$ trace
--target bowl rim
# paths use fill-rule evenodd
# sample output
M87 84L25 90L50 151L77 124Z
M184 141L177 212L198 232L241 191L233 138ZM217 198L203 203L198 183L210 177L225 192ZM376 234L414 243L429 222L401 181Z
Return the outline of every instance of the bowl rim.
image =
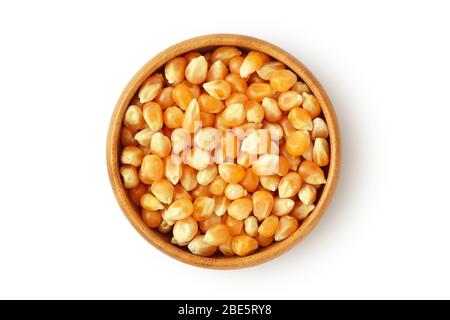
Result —
M237 269L254 266L268 261L279 256L301 241L312 229L318 222L324 213L336 189L340 168L340 135L337 119L331 102L323 87L310 71L296 58L277 46L261 39L239 34L209 34L182 41L162 51L147 62L130 80L120 96L111 117L108 133L106 151L107 169L112 188L118 203L125 216L142 237L159 250L172 257L182 262L199 267L214 269ZM148 228L143 222L138 211L131 201L125 188L123 187L119 171L119 143L123 117L128 106L136 92L147 77L159 69L169 60L184 53L219 46L233 46L265 53L284 64L298 75L309 87L320 104L329 130L330 152L330 161L327 182L314 209L293 234L283 241L274 243L260 251L245 257L234 256L230 257L204 257L195 255L172 244L161 234L156 230Z

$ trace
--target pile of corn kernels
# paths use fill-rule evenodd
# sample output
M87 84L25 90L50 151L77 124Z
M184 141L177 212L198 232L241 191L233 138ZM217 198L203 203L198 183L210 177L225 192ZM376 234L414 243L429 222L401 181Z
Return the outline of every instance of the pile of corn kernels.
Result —
M171 242L201 256L210 256L219 251L226 256L245 256L270 245L274 241L282 241L294 233L302 222L313 210L322 186L326 183L325 173L330 159L327 124L323 118L320 105L306 84L284 65L261 52L251 51L246 53L234 47L220 47L213 51L204 53L191 52L173 59L167 63L161 71L150 76L143 84L125 112L121 134L120 175L132 202L140 208L143 222L150 228L157 228L161 233L170 234Z

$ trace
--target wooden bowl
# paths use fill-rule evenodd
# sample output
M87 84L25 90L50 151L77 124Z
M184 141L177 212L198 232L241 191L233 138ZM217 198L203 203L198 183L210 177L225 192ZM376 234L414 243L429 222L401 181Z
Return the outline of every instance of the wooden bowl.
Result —
M335 190L338 177L340 162L340 148L338 124L332 105L324 89L308 69L297 59L278 47L265 41L247 36L230 34L213 34L198 37L181 42L161 52L144 65L131 80L122 93L113 112L110 124L107 141L107 164L110 181L117 200L123 212L134 227L145 239L159 250L180 261L200 267L216 269L235 269L253 266L265 262L282 254L302 240L319 221L332 197ZM210 257L197 256L170 243L170 239L156 230L148 228L141 219L139 210L134 206L122 184L119 172L120 133L124 114L131 100L145 79L159 69L172 58L194 50L201 51L213 48L218 46L234 46L247 50L256 50L267 54L275 59L280 61L297 74L309 87L320 103L324 116L329 128L330 150L331 155L326 183L314 210L303 222L296 232L283 241L275 243L251 255L244 257L227 257L219 255Z

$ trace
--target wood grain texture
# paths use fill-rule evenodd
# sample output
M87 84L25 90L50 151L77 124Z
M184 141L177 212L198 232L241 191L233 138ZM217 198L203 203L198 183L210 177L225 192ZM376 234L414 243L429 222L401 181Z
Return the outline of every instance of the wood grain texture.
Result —
M290 249L307 235L318 222L324 213L334 193L338 180L340 165L340 139L337 119L331 103L325 91L319 82L305 66L293 56L276 46L265 41L251 37L232 34L213 34L193 38L179 43L161 52L144 65L135 75L128 84L122 93L113 112L108 133L106 154L108 172L113 191L120 206L125 215L138 232L150 243L161 251L178 260L196 266L215 269L235 269L249 267L265 262L278 256ZM128 197L127 191L123 188L119 171L119 153L120 133L124 114L131 100L145 79L171 59L175 57L194 50L203 50L213 48L218 46L234 46L249 50L257 50L265 53L280 61L297 74L308 85L320 104L329 129L330 149L330 161L327 182L313 212L308 217L294 234L283 241L275 243L247 257L227 257L223 256L203 257L192 254L183 249L171 244L167 237L155 230L149 229L140 218L140 213Z

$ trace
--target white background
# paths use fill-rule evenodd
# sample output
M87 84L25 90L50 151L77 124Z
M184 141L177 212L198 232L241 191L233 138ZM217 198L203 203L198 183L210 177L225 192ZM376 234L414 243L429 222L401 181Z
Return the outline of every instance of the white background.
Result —
M450 76L449 7L447 1L203 1L1 1L0 6L0 96L1 106L0 143L0 298L177 298L181 299L232 298L273 299L326 298L450 298L449 122L450 110ZM136 71L156 53L177 42L198 35L218 32L247 34L273 42L296 56L308 66L323 84L333 101L341 126L343 147L342 174L336 195L323 220L303 242L276 260L253 268L236 271L204 270L179 263L156 250L138 235L122 214L112 193L106 171L105 144L110 116L119 94Z

